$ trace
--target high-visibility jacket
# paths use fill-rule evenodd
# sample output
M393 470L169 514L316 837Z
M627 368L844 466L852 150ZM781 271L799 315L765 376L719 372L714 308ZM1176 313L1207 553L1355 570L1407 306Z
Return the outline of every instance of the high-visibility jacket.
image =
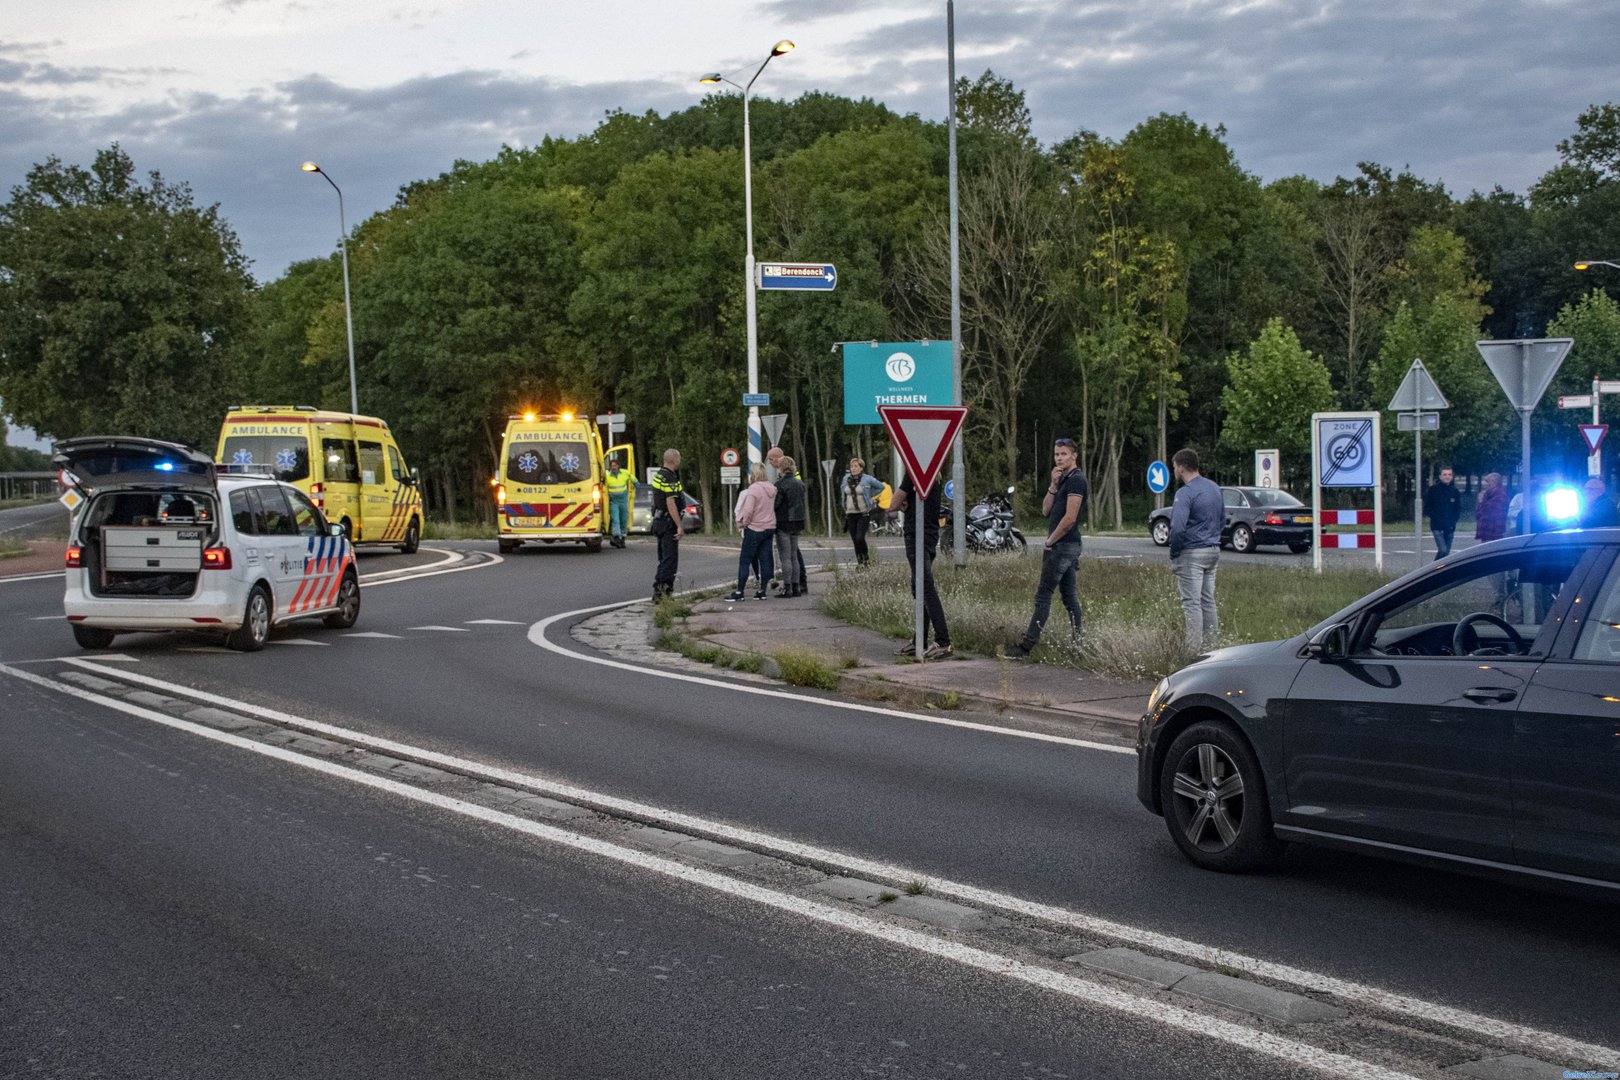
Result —
M604 479L604 485L608 494L612 496L627 495L632 478L628 470L621 469L616 472L606 472Z

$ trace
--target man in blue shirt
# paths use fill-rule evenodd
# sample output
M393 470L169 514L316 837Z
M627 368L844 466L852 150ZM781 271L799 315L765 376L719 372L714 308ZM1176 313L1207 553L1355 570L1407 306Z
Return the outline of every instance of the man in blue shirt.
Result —
M1224 516L1224 501L1219 487L1200 474L1200 461L1196 451L1185 447L1173 455L1172 468L1181 486L1175 497L1171 516L1169 551L1185 621L1188 652L1197 652L1213 644L1219 628L1215 600L1215 585Z
M1022 639L1003 651L1009 659L1024 659L1036 648L1049 613L1053 591L1059 592L1070 619L1073 633L1077 638L1082 629L1082 610L1077 596L1076 573L1081 552L1080 513L1089 493L1088 479L1078 466L1076 446L1071 439L1057 439L1054 445L1054 466L1043 502L1043 511L1048 517L1049 529L1043 553L1042 570L1035 597L1033 615Z

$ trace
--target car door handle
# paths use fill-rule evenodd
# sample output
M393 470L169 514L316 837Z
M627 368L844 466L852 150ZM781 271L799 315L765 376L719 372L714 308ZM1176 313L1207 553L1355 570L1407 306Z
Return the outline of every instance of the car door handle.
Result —
M1463 696L1473 701L1480 702L1509 702L1517 698L1517 691L1511 689L1494 687L1480 687L1463 690Z

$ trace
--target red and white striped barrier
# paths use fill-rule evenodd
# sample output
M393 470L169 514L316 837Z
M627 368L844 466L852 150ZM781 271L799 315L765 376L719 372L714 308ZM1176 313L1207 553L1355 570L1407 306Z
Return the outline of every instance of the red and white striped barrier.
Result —
M1371 510L1320 510L1321 525L1325 527L1336 525L1372 525L1375 521L1375 512ZM1372 546L1369 544L1361 546Z
M1321 538L1321 547L1326 548L1372 548L1376 546L1374 533L1348 533L1338 534L1322 533Z

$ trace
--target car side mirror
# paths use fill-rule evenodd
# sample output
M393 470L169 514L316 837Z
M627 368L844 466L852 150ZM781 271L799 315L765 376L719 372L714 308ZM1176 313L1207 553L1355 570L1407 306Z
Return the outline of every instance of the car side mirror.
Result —
M327 535L334 537L342 537L346 535L343 525L340 523L328 523L327 530Z
M1346 659L1350 652L1350 625L1341 623L1327 627L1312 637L1305 647L1305 655L1325 662L1331 662Z

